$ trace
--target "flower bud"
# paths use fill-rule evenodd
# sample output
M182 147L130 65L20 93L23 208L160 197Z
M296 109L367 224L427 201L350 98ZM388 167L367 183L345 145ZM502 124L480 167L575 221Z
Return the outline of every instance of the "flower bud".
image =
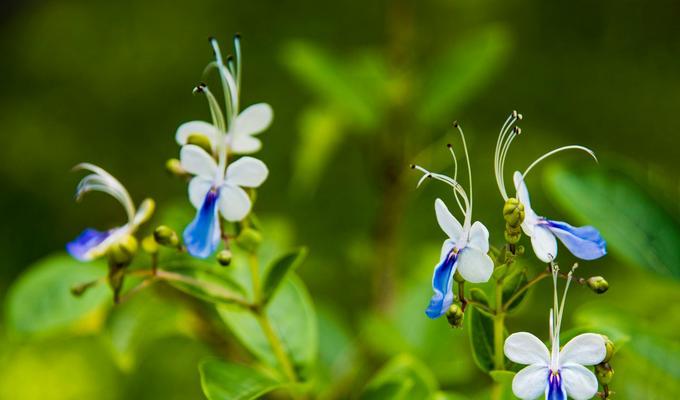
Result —
M143 239L141 244L142 246L143 251L149 254L154 254L158 253L159 247L159 246L155 239L153 235L148 235Z
M608 363L611 359L615 352L615 346L613 342L606 336L602 335L605 341L606 353L606 355L603 361L603 363Z
M207 136L197 133L193 133L188 136L186 143L198 146L205 150L208 154L212 154L212 145L210 141Z
M176 248L178 247L180 242L177 233L169 227L164 225L162 225L157 227L154 231L153 235L157 243L164 246Z
M184 177L188 176L188 173L182 168L180 160L179 160L175 158L171 158L166 161L165 167L168 172L173 175L179 177Z
M513 227L519 227L523 221L525 217L524 205L520 203L518 199L514 198L508 198L505 203L503 207L503 215L505 220L507 224Z
M595 365L595 372L598 380L600 384L605 385L609 384L614 374L614 370L611 367L609 363L605 362Z
M512 233L507 231L509 230L504 231L504 235L506 242L510 244L514 244L518 243L521 237L521 232L519 233Z
M587 283L588 287L596 293L599 294L605 293L608 289L608 283L603 277L599 276L595 276L587 279Z
M457 269L454 274L454 280L459 283L461 283L465 282L465 280L459 272Z
M219 264L226 267L230 265L232 260L232 254L230 250L225 249L218 252L216 257Z
M516 255L521 256L525 253L525 247L521 245L516 247Z
M449 308L446 313L446 317L450 325L455 328L459 328L463 326L463 321L464 315L463 311L459 305L454 303Z
M251 228L244 228L238 236L236 240L237 244L244 249L248 251L254 252L259 246L262 240L261 232Z
M138 249L138 241L133 235L125 235L115 243L111 245L108 251L109 260L114 264L119 265L128 265L132 260Z

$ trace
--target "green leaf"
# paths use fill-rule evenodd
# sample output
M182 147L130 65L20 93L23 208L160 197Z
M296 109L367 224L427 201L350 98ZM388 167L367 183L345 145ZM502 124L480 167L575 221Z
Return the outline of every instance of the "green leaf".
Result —
M545 176L548 188L552 191L556 200L580 222L592 225L599 229L612 251L629 263L661 275L680 279L680 225L659 204L628 176L620 172L597 169L571 169L555 166L548 170Z
M103 262L83 263L64 254L60 254L43 259L30 267L14 284L10 289L6 301L6 323L13 331L23 334L43 334L61 330L75 325L110 301L111 296L104 282L88 289L78 298L71 293L71 288L77 285L96 280L106 276L107 267Z
M163 280L172 286L188 294L208 302L219 304L232 304L245 301L245 291L237 282L227 276L202 270L190 268L179 268L163 272L161 276Z
M259 398L263 395L281 387L282 383L273 378L259 371L246 366L217 360L210 359L202 362L199 366L203 391L209 400L247 400Z
M269 301L276 292L282 282L289 272L295 271L304 260L306 258L307 252L306 248L300 248L284 255L274 260L265 275L263 287L263 300L265 304Z
M430 78L424 83L423 93L420 97L418 116L421 122L428 123L448 118L473 97L479 94L484 87L491 82L492 78L501 67L510 47L510 42L507 32L498 26L492 26L465 38L445 52L434 64L431 70L425 76Z
M520 289L528 282L526 271L526 269L520 269L505 278L503 283L502 300L504 304ZM522 303L528 292L526 289L507 307L507 311L512 311Z
M391 360L372 378L361 397L363 399L426 399L434 395L437 390L437 383L433 374L426 365L415 358L407 354L403 354L395 357Z
M500 395L493 398L500 400L512 400L516 399L512 391L512 382L514 378L515 374L514 372L502 370L496 370L488 372L492 379L501 387L498 389L500 391Z
M494 322L492 318L482 313L473 307L470 307L467 312L469 314L467 322L469 329L469 336L472 347L474 360L480 369L485 372L491 371L494 367Z
M309 295L302 282L294 274L290 274L267 306L266 311L274 330L282 341L283 345L296 366L303 367L308 367L314 364L317 355L318 335L315 311ZM218 306L218 313L240 342L257 357L271 365L278 365L277 361L257 319L249 311L229 306Z

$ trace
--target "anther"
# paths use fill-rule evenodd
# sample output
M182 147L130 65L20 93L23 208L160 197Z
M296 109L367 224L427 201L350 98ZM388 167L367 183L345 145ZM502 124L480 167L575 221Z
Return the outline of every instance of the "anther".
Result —
M452 148L452 144L448 143L447 146L450 150Z
M241 36L241 35L238 31L236 34L235 32L234 39L236 40L240 40Z
M514 118L518 118L518 112L515 110L513 110L512 113L512 117Z
M198 84L193 90L194 93L202 93L206 90L204 89L208 86L204 83L202 82Z
M522 114L517 114L517 116L518 120L522 120L523 118Z
M416 167L416 165L414 164L410 164L410 168L413 169L417 168Z
M453 127L456 128L460 127L459 126L459 125L458 121L454 121L453 123Z

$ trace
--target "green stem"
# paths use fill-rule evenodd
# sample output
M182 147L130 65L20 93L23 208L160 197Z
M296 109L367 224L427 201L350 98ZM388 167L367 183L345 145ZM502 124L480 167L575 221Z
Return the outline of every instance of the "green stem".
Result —
M514 293L502 306L502 311L506 311L509 306L520 296L532 286L540 281L545 278L551 275L548 271L544 271L537 275L529 281L523 286Z
M496 282L496 291L495 295L496 299L496 313L494 319L494 366L496 370L504 370L504 353L503 349L504 343L504 322L505 314L503 309L502 296L502 282Z

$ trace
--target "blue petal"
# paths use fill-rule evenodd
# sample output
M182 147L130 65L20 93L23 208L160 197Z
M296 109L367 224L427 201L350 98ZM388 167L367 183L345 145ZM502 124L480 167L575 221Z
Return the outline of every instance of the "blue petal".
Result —
M550 372L548 380L548 385L545 396L547 400L567 400L566 389L562 384L562 380L560 375L551 373Z
M219 244L220 236L220 231L217 207L217 200L219 196L219 190L210 189L207 193L202 205L193 221L186 227L183 233L183 238L188 251L193 256L200 258L207 258L213 253Z
M560 240L570 251L573 255L584 260L593 260L602 257L607 253L606 248L606 243L597 229L591 226L574 227L564 222L558 221L545 220L550 231L557 236Z
M457 259L457 255L451 252L436 267L434 271L432 286L433 286L434 294L426 311L426 315L431 319L435 319L445 314L447 310L453 301L452 283L451 280L454 273Z
M93 259L87 253L100 244L110 236L116 229L112 229L107 231L100 231L90 228L86 228L76 239L66 244L66 249L69 254L80 261L87 261Z

